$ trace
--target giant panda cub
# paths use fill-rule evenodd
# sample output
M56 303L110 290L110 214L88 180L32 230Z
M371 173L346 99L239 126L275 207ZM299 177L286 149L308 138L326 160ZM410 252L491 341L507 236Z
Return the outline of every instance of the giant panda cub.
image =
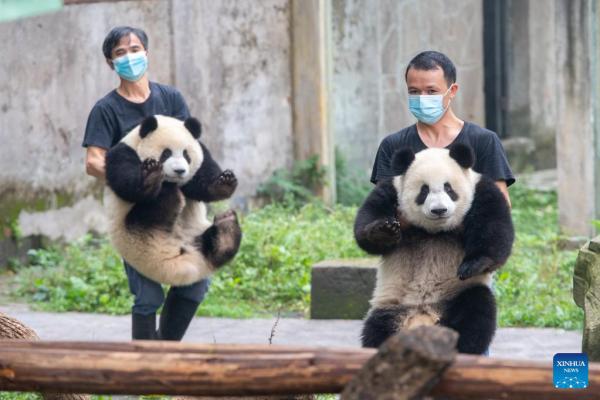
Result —
M398 150L391 159L395 177L378 183L358 211L354 229L357 242L368 253L382 256L370 309L363 326L362 341L363 347L378 347L398 330L437 324L452 328L459 333L458 350L463 353L483 354L490 344L496 329L496 308L494 295L490 289L492 273L506 262L510 254L514 238L514 231L509 207L503 195L493 181L473 171L474 155L470 147L458 143L449 150L434 148L424 150L415 154L409 149Z
M205 203L230 198L237 185L237 179L231 170L222 171L205 146L198 140L201 133L201 125L195 118L190 118L184 121L164 116L150 116L125 136L118 144L108 151L106 158L106 181L109 189L106 198L110 222L110 234L113 244L124 259L142 274L157 282L178 286L190 284L205 278L234 257L240 245L241 232L235 212L231 210L215 217L212 223L207 219Z

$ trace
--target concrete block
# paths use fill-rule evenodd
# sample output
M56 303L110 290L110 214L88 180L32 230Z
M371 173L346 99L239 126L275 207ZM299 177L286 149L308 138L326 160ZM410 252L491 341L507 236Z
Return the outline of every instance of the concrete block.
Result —
M311 319L363 319L369 308L369 304L375 285L377 266L377 259L346 259L344 260L329 260L321 262L313 266L312 271L311 296Z
M593 239L580 249L574 270L573 283L573 297L576 304L584 310L584 322L582 352L587 353L590 361L600 361L600 303L598 299L600 296L600 236Z

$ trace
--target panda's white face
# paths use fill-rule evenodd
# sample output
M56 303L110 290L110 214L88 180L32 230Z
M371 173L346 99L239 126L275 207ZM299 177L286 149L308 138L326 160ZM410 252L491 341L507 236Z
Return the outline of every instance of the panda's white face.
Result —
M472 203L475 188L480 176L471 169L465 169L459 166L457 162L449 156L449 150L432 148L417 153L405 174L394 179L394 185L398 192L398 201L401 214L412 224L433 233L455 229L461 224Z
M189 130L185 127L183 122L173 118L161 116L156 116L157 122L157 128L141 139L136 133L131 138L127 137L123 141L127 140L132 143L126 143L134 148L142 161L149 159L153 159L161 162L166 181L175 183L182 185L189 181L200 167L203 161L203 152L198 140L193 137Z
M165 148L160 157L160 161L163 166L163 171L165 175L165 180L170 182L183 183L190 179L190 165L191 159L187 150L179 148L177 149L171 150L171 148Z

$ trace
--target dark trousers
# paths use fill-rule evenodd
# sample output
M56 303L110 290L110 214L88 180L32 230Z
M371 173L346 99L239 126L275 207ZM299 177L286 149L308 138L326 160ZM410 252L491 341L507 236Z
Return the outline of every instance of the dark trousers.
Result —
M165 295L161 284L151 280L140 273L124 261L125 270L128 278L129 286L131 292L134 296L134 303L132 307L132 313L136 314L145 315L155 314L165 300ZM206 295L210 282L209 278L190 285L184 286L173 286L168 290L175 293L177 296L194 302L201 303Z

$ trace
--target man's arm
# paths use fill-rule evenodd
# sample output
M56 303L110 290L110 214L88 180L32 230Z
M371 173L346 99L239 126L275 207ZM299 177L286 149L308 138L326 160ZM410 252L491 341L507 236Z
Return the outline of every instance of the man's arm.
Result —
M509 208L512 208L512 206L509 194L507 187L506 181L502 180L498 180L500 181L495 181L496 184L504 196L508 204Z
M85 164L87 174L103 180L105 179L105 163L106 149L100 147L94 146L88 146L87 148Z

